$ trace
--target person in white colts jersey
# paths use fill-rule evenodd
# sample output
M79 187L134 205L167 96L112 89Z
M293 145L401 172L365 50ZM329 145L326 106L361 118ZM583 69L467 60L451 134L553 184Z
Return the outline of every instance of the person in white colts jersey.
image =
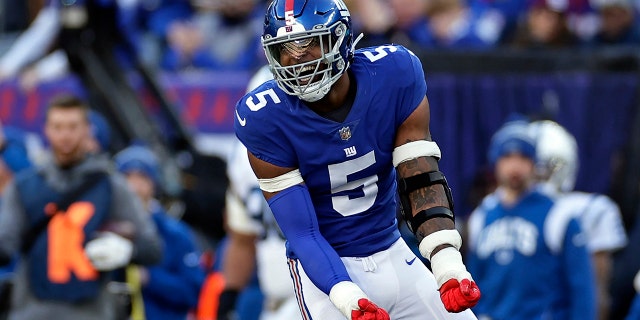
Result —
M507 319L530 320L552 319L573 320L596 320L594 273L578 218L560 211L555 205L555 199L536 188L535 171L535 142L529 132L529 122L520 120L509 120L492 137L488 152L488 159L493 168L497 184L496 190L486 196L470 215L468 222L468 236L467 267L483 290L484 296L473 309L480 319L503 320Z
M238 138L247 147L249 161L276 220L287 240L287 257L299 308L303 319L348 319L357 320L414 319L477 319L469 309L480 300L480 290L463 263L459 249L463 240L455 228L451 192L438 164L441 154L429 131L429 107L425 77L420 60L410 50L398 45L387 45L356 50L349 11L342 0L274 0L266 12L262 42L274 79L266 82L244 96L236 105L235 131ZM422 264L400 236L396 218L396 191L411 230L420 242L420 253L430 261L433 274Z
M225 281L225 289L220 298L218 313L218 320L234 319L237 296L249 283L253 275L254 267L257 267L258 280L265 297L265 302L260 315L260 320L291 320L302 319L297 305L296 298L292 289L285 251L285 240L259 188L257 179L251 169L247 156L247 149L237 140L228 160L227 174L230 180L230 186L226 198L226 222L228 229L228 246L223 259L222 270ZM247 87L250 91L264 82L273 78L268 66L264 66L256 72L249 82Z
M529 126L532 133L536 140L536 172L542 191L556 198L556 204L562 211L574 216L580 221L581 226L587 237L587 247L592 257L597 282L599 319L604 320L609 319L609 314L610 295L608 291L612 265L612 254L626 245L627 238L619 208L615 202L607 196L602 194L574 191L579 166L578 155L578 148L575 138L562 126L552 120L540 120L532 122Z

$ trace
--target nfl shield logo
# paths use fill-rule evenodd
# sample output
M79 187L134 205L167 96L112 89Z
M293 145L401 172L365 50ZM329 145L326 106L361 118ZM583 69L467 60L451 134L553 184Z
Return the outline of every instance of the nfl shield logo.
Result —
M350 129L349 127L344 127L339 130L339 132L340 138L343 140L347 140L351 138L351 134Z

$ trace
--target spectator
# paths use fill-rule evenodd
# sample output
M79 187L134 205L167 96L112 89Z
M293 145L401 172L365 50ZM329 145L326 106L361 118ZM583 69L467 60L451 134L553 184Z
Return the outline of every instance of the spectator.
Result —
M0 122L0 204L5 189L17 173L32 166L29 158L25 141L22 132L10 127L3 127ZM9 306L10 293L13 281L12 280L16 259L15 254L10 264L0 267L0 319L4 319L8 313Z
M165 52L167 35L169 28L174 22L189 20L194 13L194 9L191 5L190 0L141 0L139 21L142 31L142 38L144 50L141 50L141 60L147 65L155 68L159 67L162 59L163 52Z
M428 45L439 48L460 49L485 49L494 47L501 38L506 22L504 18L497 10L486 7L470 7L465 0L431 0L428 11L428 28L431 40L421 45Z
M513 41L511 44L515 47L527 49L539 49L566 48L577 44L577 37L570 31L567 21L567 15L570 8L570 4L569 0L533 0L522 22L518 27Z
M76 31L81 30L92 29L91 38L84 36L82 46L92 41L112 44L120 44L117 48L121 57L126 57L122 61L130 63L131 55L136 53L139 34L136 27L137 1L119 0L109 1L93 0L68 2L52 0L47 0L47 4L41 9L35 19L13 44L9 50L0 58L0 81L12 77L20 77L21 86L26 90L32 89L40 82L51 81L67 74L73 62L73 58L69 58L69 41L78 46L79 40ZM72 39L67 39L66 33L71 29Z
M356 0L358 22L357 27L362 28L366 35L365 39L366 45L375 45L387 42L392 42L411 47L426 48L444 48L448 49L465 48L472 48L476 49L493 47L499 39L504 25L504 20L497 10L479 6L471 7L464 0L392 0L384 2L376 1Z
M39 12L35 19L24 32L22 32L9 49L0 58L0 81L10 78L20 76L21 84L24 89L30 89L34 87L37 82L54 79L66 73L68 69L68 62L63 51L59 50L52 50L55 46L57 36L61 26L59 8L55 5L56 1L51 1L48 5L44 6Z
M598 13L600 18L600 26L599 30L591 42L592 45L636 45L640 44L640 22L635 11L632 0L591 0L592 5Z
M597 282L599 320L609 320L610 296L608 291L611 276L612 260L613 253L627 245L627 239L619 207L607 195L573 191L578 169L578 152L575 138L564 128L555 122L547 120L531 122L530 127L536 140L537 159L536 168L537 176L541 183L541 189L549 195L557 198L556 207L579 220L582 228L587 236L587 248L591 254Z
M426 13L428 2L423 0L391 0L386 2L391 18L389 28L386 32L386 38L382 41L386 43L392 42L410 46L414 45L422 47L431 46L431 36L429 32L429 28ZM368 6L368 3L361 3L361 6Z
M111 128L107 120L103 115L96 111L92 110L89 113L90 129L90 133L87 140L87 151L91 153L109 152L111 145Z
M0 211L0 262L5 265L16 253L20 254L15 277L15 282L9 319L115 319L115 302L107 289L107 284L112 275L111 271L131 263L152 264L160 260L161 246L154 226L144 212L140 202L131 193L122 176L110 170L112 164L106 156L89 154L85 149L85 142L89 133L88 108L82 101L72 96L62 96L51 99L46 114L44 132L51 148L51 157L41 166L22 172L6 187Z
M185 70L191 68L209 70L252 70L256 69L265 62L259 40L263 19L264 8L259 0L218 0L198 1L192 0L193 5L196 11L193 17L188 21L176 21L168 27L166 39L168 46L161 63L164 69L174 71Z
M0 153L3 159L14 174L23 169L36 164L44 157L46 157L47 150L42 137L39 133L24 130L20 127L12 124L4 124L0 120Z
M187 316L196 306L200 289L205 277L204 269L200 267L199 262L200 253L190 229L187 225L168 215L159 202L154 197L159 180L160 172L158 161L150 149L142 146L131 146L115 154L115 160L118 171L124 174L130 187L141 200L147 212L153 220L164 243L163 251L164 255L161 263L151 266L134 266L127 274L136 273L135 278L139 278L144 308L144 319L184 320ZM133 308L132 316L138 314L139 309Z
M498 188L484 199L482 203L471 214L468 225L469 247L467 263L476 280L486 293L473 310L479 318L502 319L541 319L546 318L572 320L596 319L595 281L588 253L582 239L580 226L574 218L553 209L554 201L534 188L534 176L535 144L528 131L528 123L520 121L506 123L492 138L489 149L489 160L494 166Z
M475 10L483 11L488 10L492 12L496 12L500 20L504 22L504 27L500 36L499 42L502 43L510 42L512 40L513 34L520 20L524 15L526 13L529 2L528 0L468 0L469 5Z
M394 13L391 9L387 1L383 0L352 0L346 3L349 8L353 8L351 12L353 19L353 26L355 34L362 32L366 36L361 40L360 44L364 46L387 44L394 26L399 26ZM424 17L424 1L414 1L412 2L407 2L407 12L413 13L418 20L420 16Z
M1 175L0 182L0 195L8 182L9 182L13 175L27 168L31 167L31 163L25 139L26 139L25 133L15 127L5 126L0 122L0 161L5 169L8 169Z

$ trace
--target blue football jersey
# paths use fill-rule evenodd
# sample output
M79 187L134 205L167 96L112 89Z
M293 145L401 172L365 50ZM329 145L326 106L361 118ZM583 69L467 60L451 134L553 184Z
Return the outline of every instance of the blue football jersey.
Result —
M298 168L310 192L318 220L320 231L340 256L366 256L387 248L399 237L396 220L396 176L392 161L392 153L397 129L417 107L426 95L426 84L422 67L418 58L404 47L389 45L356 50L350 70L357 83L357 94L349 113L343 122L338 122L322 117L310 109L299 98L285 94L273 80L266 82L243 97L236 106L235 132L238 137L251 153L261 160L282 167Z
M595 289L590 259L586 246L586 240L575 217L559 209L552 198L535 190L522 196L515 204L507 206L500 202L499 190L485 197L480 206L474 210L469 219L468 228L468 238L469 248L466 259L467 267L482 291L483 296L473 310L479 318L536 320L545 319L564 319L568 320L595 319Z

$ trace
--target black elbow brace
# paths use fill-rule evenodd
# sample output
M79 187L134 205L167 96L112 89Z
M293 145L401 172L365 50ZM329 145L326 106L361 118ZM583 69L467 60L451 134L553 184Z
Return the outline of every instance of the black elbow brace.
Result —
M419 226L427 220L437 217L446 217L454 220L452 193L445 178L443 173L439 171L432 171L405 178L398 178L398 190L400 201L400 207L403 216L410 230L415 234ZM434 185L441 184L444 188L445 193L449 204L449 208L441 206L433 207L419 212L414 216L412 213L412 208L409 196L410 193L416 190Z

